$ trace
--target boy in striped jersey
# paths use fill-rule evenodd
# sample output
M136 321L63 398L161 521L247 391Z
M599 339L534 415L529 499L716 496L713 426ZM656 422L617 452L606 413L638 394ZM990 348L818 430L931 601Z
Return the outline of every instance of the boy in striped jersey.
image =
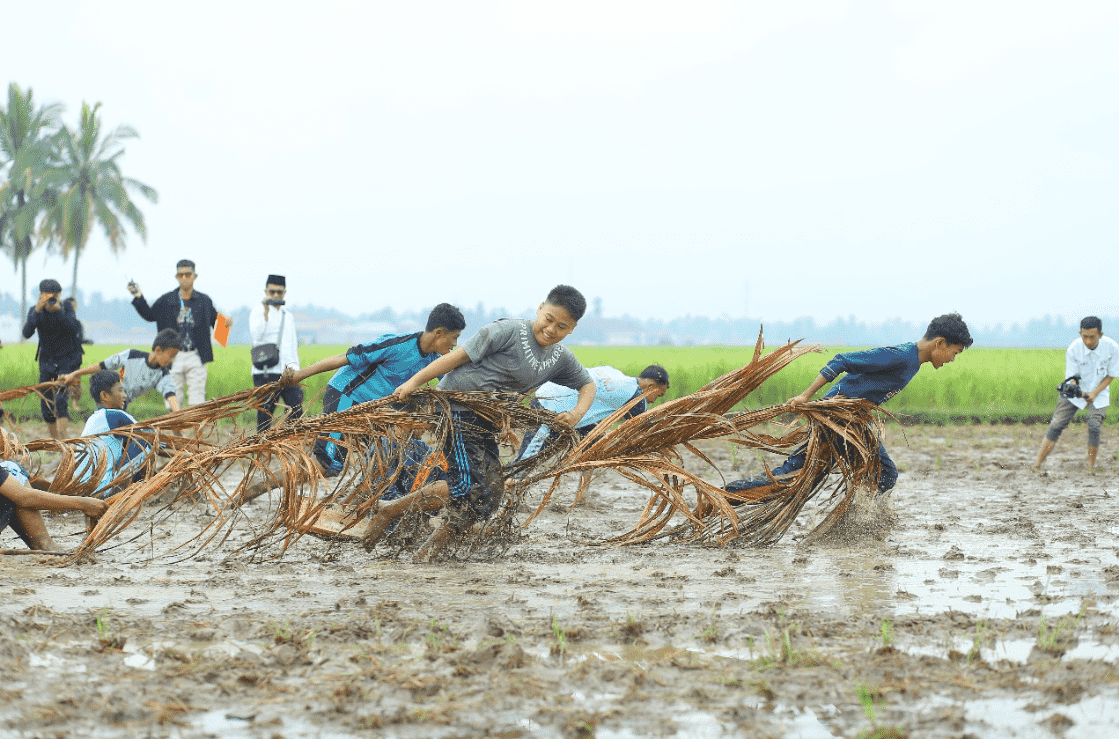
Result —
M133 349L127 349L112 355L101 361L67 374L60 379L69 384L80 383L80 377L104 370L124 370L121 379L124 395L123 411L128 404L144 393L154 388L160 392L173 412L180 410L175 387L169 368L180 349L180 336L174 329L166 329L156 334L151 353ZM94 400L99 401L98 396L94 394Z
M336 370L324 394L323 411L329 413L344 410L359 403L375 400L391 395L397 387L440 357L447 354L454 348L465 325L465 319L455 306L442 302L431 311L424 331L401 335L383 335L371 343L352 347L345 353L326 358L300 370L286 368L279 381L284 384L294 384L321 372ZM338 475L344 467L346 451L329 439L317 439L315 445L315 456L328 476Z
M99 408L88 420L83 430L82 437L93 437L88 444L77 456L75 476L80 483L87 483L97 471L102 459L105 463L98 487L90 495L107 499L128 484L142 479L141 466L151 450L149 445L143 442L109 433L115 429L136 423L136 419L124 410L126 395L118 373L111 370L99 370L90 379L90 393L98 404ZM114 486L112 481L132 471L132 478L126 478Z

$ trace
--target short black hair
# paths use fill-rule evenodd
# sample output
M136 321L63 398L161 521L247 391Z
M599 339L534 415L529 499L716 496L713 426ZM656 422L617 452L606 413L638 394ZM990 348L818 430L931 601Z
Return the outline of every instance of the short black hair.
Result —
M657 365L650 365L643 370L639 375L639 379L649 379L665 387L670 387L669 379L669 375L667 371L663 366Z
M181 349L181 340L180 336L176 330L168 328L157 333L152 345L152 349L168 348Z
M443 328L449 331L460 331L465 328L466 323L462 313L457 307L447 303L441 303L434 307L429 315L425 329L427 331L433 331L440 328Z
M576 288L562 284L556 286L549 292L545 302L564 309L577 323L585 313L587 305L585 298Z
M1096 329L1102 333L1102 322L1100 318L1095 316L1089 316L1082 319L1080 323L1080 328L1084 330Z
M117 371L109 370L99 370L92 375L89 382L90 393L94 401L99 405L101 404L101 393L110 391L117 384L121 382L121 378Z
M195 263L191 260L187 259L183 259L178 261L176 265L176 269L187 267L189 267L193 273L196 267Z
M949 345L958 345L967 348L974 343L966 324L958 312L939 316L933 319L929 324L923 339L930 340L937 338L944 338Z

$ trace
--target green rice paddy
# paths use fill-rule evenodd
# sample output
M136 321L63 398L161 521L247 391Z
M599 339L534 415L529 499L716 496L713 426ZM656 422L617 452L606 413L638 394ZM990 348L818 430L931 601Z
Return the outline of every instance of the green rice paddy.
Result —
M1060 349L1011 349L972 347L960 355L955 362L936 370L926 364L906 389L884 407L904 421L937 422L1046 422L1057 402L1056 387L1064 377L1064 351ZM754 347L732 346L650 346L628 347L573 346L574 353L587 366L609 365L635 376L649 364L662 364L670 373L671 387L666 400L693 392L711 380L748 362ZM820 369L836 352L856 350L850 347L832 347L800 358L752 394L743 405L753 408L781 403L810 385ZM215 361L210 367L208 391L211 398L229 394L251 386L248 346L215 347ZM35 345L6 345L0 352L0 388L6 389L36 383ZM299 350L304 365L347 350L345 345L304 345ZM164 413L163 403L152 391L129 407L139 418ZM92 363L126 347L101 345L86 347L85 364ZM308 401L321 391L331 376L328 372L304 382ZM23 415L37 415L37 402L26 400L8 403L8 409ZM83 378L82 408L89 413L95 407L88 395L88 378ZM315 402L307 410L316 414L321 407ZM1107 423L1116 423L1119 414L1111 413Z

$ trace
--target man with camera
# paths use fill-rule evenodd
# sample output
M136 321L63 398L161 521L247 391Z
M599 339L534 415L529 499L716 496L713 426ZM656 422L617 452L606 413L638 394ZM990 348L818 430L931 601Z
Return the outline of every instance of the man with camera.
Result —
M39 342L36 354L40 370L39 383L51 381L80 368L82 357L81 326L77 319L71 304L60 300L61 286L55 279L45 279L40 282L40 295L36 304L30 309L23 330L23 338L30 338L38 330ZM69 420L68 389L65 384L45 391L41 398L41 413L52 438L59 439L66 437L66 421Z
M1119 375L1119 343L1109 337L1103 336L1102 323L1098 317L1088 316L1081 321L1078 339L1072 342L1066 351L1066 380L1058 387L1059 395L1058 404L1047 430L1033 469L1039 469L1078 410L1087 410L1088 422L1088 468L1094 468L1099 445L1102 427L1109 401L1109 386L1113 378Z
M289 367L294 371L300 370L296 329L294 317L284 308L286 292L286 277L281 275L268 275L266 282L264 299L250 311L249 326L252 345L253 383L256 387L279 380L285 369ZM271 397L257 413L258 433L270 428L278 398L282 398L289 411L291 420L302 417L303 389L298 385L288 385Z

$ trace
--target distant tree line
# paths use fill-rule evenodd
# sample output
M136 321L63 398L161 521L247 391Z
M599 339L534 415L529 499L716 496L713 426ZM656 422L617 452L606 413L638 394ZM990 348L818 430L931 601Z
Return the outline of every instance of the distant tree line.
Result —
M721 317L685 316L666 321L631 317L609 318L590 311L581 321L571 339L574 344L596 344L753 345L763 324L757 319ZM831 346L869 346L894 344L915 340L925 331L925 325L896 319L878 323L858 320L854 316L820 324L810 318L764 322L766 344L773 345L795 338ZM1066 347L1077 335L1080 321L1048 316L1017 323L986 326L970 325L977 346L1035 348ZM388 307L354 317L333 308L292 305L292 310L303 320L313 321L334 320L343 324L376 322L399 332L415 331L425 323L429 308L413 311L399 311ZM139 325L134 309L125 297L108 299L96 292L83 301L81 320L88 322L104 322L124 328ZM502 317L531 317L533 310L510 311L503 308L488 309L480 304L473 307L460 307L467 322L466 339L480 326ZM248 344L247 323L248 307L232 310L235 320L231 342ZM18 300L7 294L0 294L0 314L13 313L20 307ZM1119 316L1101 315L1106 333L1110 329L1119 335ZM120 343L115 337L94 337L106 343Z

